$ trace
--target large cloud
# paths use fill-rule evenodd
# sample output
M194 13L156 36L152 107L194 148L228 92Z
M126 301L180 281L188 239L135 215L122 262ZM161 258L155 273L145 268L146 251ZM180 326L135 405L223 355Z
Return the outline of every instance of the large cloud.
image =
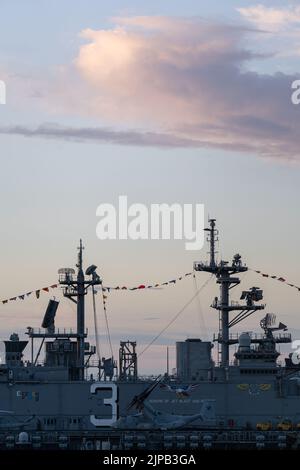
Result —
M120 121L129 119L168 126L176 124L195 124L195 117L209 111L212 101L221 85L218 80L219 66L237 63L252 56L247 52L239 50L234 46L240 35L240 31L196 21L161 18L142 18L118 19L123 24L110 31L84 30L82 35L89 43L81 47L79 55L75 63L83 78L94 91L93 109L97 109L100 115L104 113L115 120ZM213 80L218 86L208 88L207 84Z
M256 26L263 29L274 32L283 31L289 30L292 26L294 28L300 25L300 6L295 5L293 6L288 6L281 8L277 8L270 6L266 6L259 4L250 7L240 8L237 9L245 18L251 22Z
M81 113L96 117L100 122L122 130L122 134L101 129L78 129L45 127L27 131L27 135L34 136L76 138L91 140L121 142L142 145L184 145L196 147L213 147L257 153L266 156L293 159L298 159L300 144L300 108L291 103L291 84L297 77L283 73L269 74L250 71L248 65L253 60L257 63L264 60L263 56L255 53L250 48L253 31L249 28L226 25L203 20L198 18L188 19L156 17L115 18L116 26L109 30L84 30L81 35L84 41L74 62L73 74L78 74L81 82L77 105ZM26 134L26 129L16 128L2 129L3 132ZM65 103L69 99L72 87L65 87ZM125 131L123 127L131 129L142 129L146 132Z
M291 68L291 58L295 58L295 70L299 71L300 39L300 6L294 5L286 5L285 7L277 8L261 5L254 5L254 6L237 9L244 19L257 29L266 31L264 44L276 53L276 58L285 57L289 57L290 61L287 65ZM262 45L261 36L260 39L260 46Z

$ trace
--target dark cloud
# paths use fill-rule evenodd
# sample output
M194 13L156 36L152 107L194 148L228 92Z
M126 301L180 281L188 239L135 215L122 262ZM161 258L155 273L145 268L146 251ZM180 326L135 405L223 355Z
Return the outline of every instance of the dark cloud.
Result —
M166 148L179 147L198 147L198 142L191 139L166 133L137 131L133 130L123 131L118 131L105 128L78 128L66 127L58 125L44 124L32 129L23 125L0 127L0 134L13 135L35 138L60 139L72 141L85 142L108 143L113 144L133 146L146 146Z

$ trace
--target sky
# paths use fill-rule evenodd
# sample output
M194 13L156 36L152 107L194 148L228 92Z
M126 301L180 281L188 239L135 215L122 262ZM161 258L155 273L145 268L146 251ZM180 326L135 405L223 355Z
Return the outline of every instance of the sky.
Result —
M238 251L250 268L285 277L292 283L300 284L299 255L299 187L300 107L291 103L291 83L299 77L300 41L300 7L297 1L252 2L248 1L116 1L34 1L0 0L0 79L6 83L6 105L0 105L1 181L0 190L1 212L1 300L57 282L57 269L75 264L79 239L83 238L85 265L95 263L106 285L133 285L167 281L190 271L194 260L207 260L206 246L198 252L186 251L181 240L99 241L96 236L96 207L102 203L117 204L119 195L127 195L129 203L204 203L206 215L216 217L219 231L218 258L229 259ZM109 294L107 306L111 334L116 357L119 340L136 339L140 353L195 293L194 280L188 279L159 291L117 292ZM165 350L169 346L174 367L174 342L196 336L209 339L218 328L217 313L209 307L218 286L212 280L177 321L140 358L140 373L165 371ZM74 307L57 291L0 306L2 340L14 330L22 337L27 326L39 327L49 298L53 295L62 300L57 319L57 326L75 326ZM300 294L296 290L261 277L249 270L232 294L237 301L241 290L255 285L264 288L267 310L289 326L296 339L300 338L299 309ZM100 296L97 305L101 331L101 352L109 355ZM242 331L259 329L260 314L241 325ZM87 301L87 326L93 336L91 304ZM197 276L198 287L208 279L200 272Z

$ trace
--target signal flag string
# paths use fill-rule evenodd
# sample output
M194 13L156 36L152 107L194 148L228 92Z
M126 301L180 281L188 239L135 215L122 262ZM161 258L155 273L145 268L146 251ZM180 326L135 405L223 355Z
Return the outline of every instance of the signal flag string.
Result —
M107 334L108 341L112 358L114 357L112 345L110 333L109 324L108 322L106 304L107 296L105 293L105 291L103 287L102 289L102 294L103 306L105 322Z
M50 289L54 289L58 288L58 284L52 284L51 286L45 287L31 291L27 292L28 293L23 294L13 297L0 301L3 303L1 304L6 304L9 302L19 300L24 300L24 299L29 297L34 293L36 297L36 299L39 299L40 298L40 294L43 292L49 293L50 291Z
M150 284L152 285L141 284L137 286L132 287L124 286L102 286L101 289L102 293L109 293L112 291L137 291L147 289L153 289L162 288L171 285L175 285L179 281L181 281L187 277L195 275L192 271L181 276L162 283ZM25 300L33 294L35 294L36 299L40 298L41 293L49 293L51 289L55 289L59 287L59 284L52 284L52 285L33 290L26 293L2 300L0 302L4 305L10 302L20 300ZM300 286L290 283L284 278L280 276L272 275L263 272L259 270L249 269L265 278L269 278L286 284L291 287L297 289L300 293Z
M290 283L284 278L280 276L266 274L259 270L249 269L252 271L260 275L265 278L268 278L279 281L279 282L284 283L291 287L297 289L300 293L300 287L294 284Z
M105 286L101 287L102 292L110 293L110 291L122 291L126 290L133 291L147 289L154 289L159 288L170 285L175 285L179 281L183 280L184 278L192 275L194 273L186 273L181 276L162 283L158 283L151 285L147 285L141 284L137 286L132 287L122 286L115 286L113 287L109 286ZM51 286L45 287L25 293L25 294L20 295L0 301L2 304L6 304L9 302L19 300L24 300L30 296L31 294L35 293L36 298L39 299L42 292L50 293L50 289L54 289L59 287L59 284L52 284Z
M93 284L92 289L93 309L94 329L95 333L96 347L96 351L99 363L100 363L101 359L101 353L100 348L99 335L98 322L96 304L95 298L96 292Z

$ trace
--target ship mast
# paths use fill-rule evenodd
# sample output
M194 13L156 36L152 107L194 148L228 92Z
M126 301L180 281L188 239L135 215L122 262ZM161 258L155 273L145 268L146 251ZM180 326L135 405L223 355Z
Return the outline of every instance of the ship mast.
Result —
M81 239L78 250L77 275L76 280L73 278L74 270L69 268L63 268L59 270L60 277L59 280L60 284L65 286L64 291L64 296L76 303L77 307L77 373L77 380L84 380L85 356L85 339L88 335L85 331L85 297L89 287L102 284L102 281L96 272L96 266L92 265L88 267L85 274L92 277L88 281L85 277L83 270L83 245Z
M215 243L217 239L218 232L215 227L216 225L216 219L209 219L209 227L204 229L208 234L208 240L210 248L210 258L209 263L197 262L194 263L194 270L208 272L216 276L216 281L220 286L220 298L215 297L212 307L219 311L219 332L217 340L220 346L220 365L226 368L229 364L229 344L233 344L237 341L230 339L229 332L230 327L235 325L256 311L264 308L264 305L255 305L254 302L262 299L262 291L255 287L252 288L248 291L244 291L244 298L247 302L245 306L238 303L230 303L230 298L229 291L240 283L240 279L232 275L244 272L248 270L247 266L242 264L241 256L238 254L234 255L232 262L222 261L216 264L215 255ZM230 321L229 315L231 311L237 311L236 316Z
M80 379L83 380L82 373L84 370L84 344L85 322L85 295L86 295L84 274L82 266L83 256L83 248L82 241L80 238L80 244L78 250L78 262L76 266L78 268L77 275L77 331L78 339L77 337L78 349L78 355L80 371Z
M210 226L211 227L203 229L209 233L207 240L209 242L210 250L210 263L209 263L211 268L215 268L216 267L215 258L215 253L216 255L215 248L215 242L218 241L217 234L218 236L218 232L215 228L216 223L216 219L209 219Z

